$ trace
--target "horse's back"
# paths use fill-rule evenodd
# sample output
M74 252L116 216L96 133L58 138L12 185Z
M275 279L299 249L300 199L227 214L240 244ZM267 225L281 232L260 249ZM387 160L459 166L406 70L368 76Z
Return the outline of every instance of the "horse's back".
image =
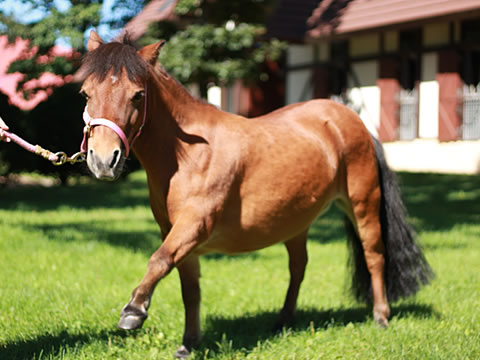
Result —
M347 107L337 102L326 99L318 99L305 102L289 105L266 115L246 121L245 132L249 138L250 149L253 154L252 158L259 157L275 165L284 172L314 173L326 180L333 181L345 164L358 159L363 155L369 161L374 157L373 144L367 129L358 115ZM276 170L263 163L269 171ZM251 127L249 122L254 122Z
M304 129L309 131L311 135L320 136L323 142L328 139L341 142L335 145L338 147L355 145L359 142L364 142L369 136L368 131L359 116L353 111L344 105L328 99L315 99L308 101L289 105L257 118L251 119L260 122L278 122L291 129Z

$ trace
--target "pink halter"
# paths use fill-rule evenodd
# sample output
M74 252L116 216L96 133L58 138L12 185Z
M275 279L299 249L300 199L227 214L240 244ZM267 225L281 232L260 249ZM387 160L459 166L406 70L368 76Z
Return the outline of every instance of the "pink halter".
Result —
M83 113L83 117L85 124L83 131L83 139L80 148L81 152L87 153L87 138L92 127L101 125L108 127L114 131L120 138L125 148L125 157L129 156L130 149L133 145L135 141L141 133L143 127L145 123L146 117L147 95L147 88L145 85L145 92L144 99L145 97L144 111L142 123L139 128L136 134L129 145L127 137L122 129L112 121L104 118L92 118L89 114L86 106Z

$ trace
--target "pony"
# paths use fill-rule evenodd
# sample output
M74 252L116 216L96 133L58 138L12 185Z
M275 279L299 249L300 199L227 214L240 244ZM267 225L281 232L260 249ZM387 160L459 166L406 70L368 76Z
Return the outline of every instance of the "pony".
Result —
M277 326L289 326L294 319L297 299L308 258L306 246L308 230L313 221L333 204L344 212L352 251L353 264L352 289L357 299L373 304L373 320L383 327L387 327L390 314L389 302L414 294L433 277L433 273L415 239L415 234L406 221L406 212L395 176L386 163L382 146L368 131L357 114L341 104L325 99L318 99L286 106L264 116L248 118L224 112L191 96L156 60L164 41L138 48L127 39L106 43L92 30L88 43L88 51L81 64L85 79L80 91L88 99L83 118L86 123L84 144L89 170L98 179L115 180L121 173L131 148L146 172L152 213L161 230L162 244L149 259L146 273L122 310L118 326L123 329L139 329L145 321L155 287L174 267L179 271L185 314L184 336L176 356L184 359L201 340L200 317L200 256L209 253L236 254L254 251L279 243L285 244L289 259L290 281Z

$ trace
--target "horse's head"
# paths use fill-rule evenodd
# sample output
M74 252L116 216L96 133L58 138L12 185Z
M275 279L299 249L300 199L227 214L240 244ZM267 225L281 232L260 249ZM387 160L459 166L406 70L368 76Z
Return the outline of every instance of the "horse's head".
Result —
M82 70L86 77L81 90L87 101L84 113L85 127L85 138L82 146L87 153L87 165L96 178L114 180L121 174L125 160L128 156L131 146L140 133L147 116L147 84L149 76L149 66L155 63L160 49L164 42L146 46L139 51L125 39L123 43L115 42L104 44L99 35L92 30L88 43L88 52L83 61Z

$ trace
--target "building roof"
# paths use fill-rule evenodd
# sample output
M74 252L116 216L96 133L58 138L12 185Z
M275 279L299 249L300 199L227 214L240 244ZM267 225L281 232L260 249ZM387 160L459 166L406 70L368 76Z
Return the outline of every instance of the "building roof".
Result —
M346 0L279 0L278 6L271 19L269 26L269 33L273 36L286 40L302 41L325 37L331 37L359 32L397 27L425 21L432 21L436 19L452 19L471 16L480 15L480 0ZM311 3L315 3L313 9ZM309 15L304 14L310 11Z

